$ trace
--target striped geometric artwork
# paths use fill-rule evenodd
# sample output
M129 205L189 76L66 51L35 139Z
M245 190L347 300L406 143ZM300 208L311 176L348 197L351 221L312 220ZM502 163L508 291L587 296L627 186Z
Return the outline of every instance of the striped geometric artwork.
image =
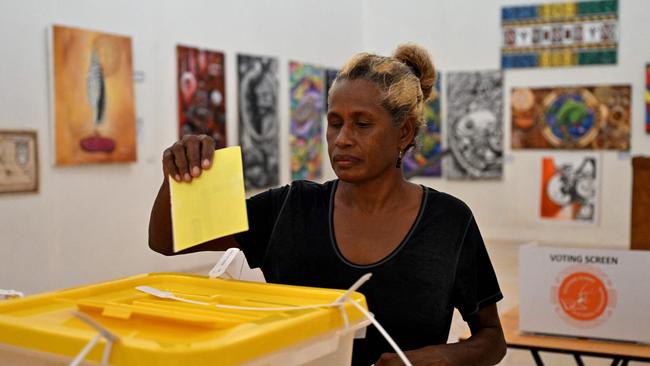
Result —
M650 134L650 63L646 65L646 78L645 101L646 107L645 122L645 127L646 133Z
M503 69L514 68L545 67L560 67L605 64L616 64L619 29L618 18L618 0L602 0L598 1L572 2L522 6L502 7L502 32L503 36L501 65Z

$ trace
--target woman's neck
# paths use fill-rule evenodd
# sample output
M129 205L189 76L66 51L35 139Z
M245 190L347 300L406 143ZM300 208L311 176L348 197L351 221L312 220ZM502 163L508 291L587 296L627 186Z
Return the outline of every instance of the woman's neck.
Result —
M340 180L338 184L336 195L338 199L337 201L347 206L367 212L375 212L393 208L403 203L410 190L420 188L415 185L406 181L401 172L397 171L392 174L384 174L376 178L359 182L349 182Z

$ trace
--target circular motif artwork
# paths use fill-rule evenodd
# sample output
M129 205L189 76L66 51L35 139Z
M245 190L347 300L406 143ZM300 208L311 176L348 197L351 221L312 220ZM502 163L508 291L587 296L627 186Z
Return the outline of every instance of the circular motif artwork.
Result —
M599 122L605 119L606 109L601 108L597 98L587 90L577 90L575 91L553 92L547 96L544 101L544 122L543 134L547 141L554 146L568 146L583 147L588 145L596 138L601 127Z

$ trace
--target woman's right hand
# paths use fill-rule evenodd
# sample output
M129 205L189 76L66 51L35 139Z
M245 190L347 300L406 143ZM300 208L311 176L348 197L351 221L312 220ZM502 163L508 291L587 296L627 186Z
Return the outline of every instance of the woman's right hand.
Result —
M164 150L162 162L165 179L170 176L175 180L179 182L191 182L192 178L198 177L203 169L207 169L211 166L215 147L215 143L213 139L206 135L185 135L182 139L176 142L171 146Z

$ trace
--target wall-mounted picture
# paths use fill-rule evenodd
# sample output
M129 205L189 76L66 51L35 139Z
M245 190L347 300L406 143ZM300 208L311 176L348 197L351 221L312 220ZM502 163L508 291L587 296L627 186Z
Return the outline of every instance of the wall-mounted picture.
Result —
M449 179L501 179L503 169L503 108L502 73L498 71L475 71L473 72L455 72L447 74L447 122L446 130L448 147L450 154L445 160L445 176Z
M588 223L592 224L596 222L599 196L599 157L594 154L561 154L543 157L542 164L541 199L540 214L542 219L559 221Z
M325 88L324 97L325 105L324 109L325 113L327 113L328 107L328 102L329 92L333 85L334 81L335 81L338 74L339 70L333 69L326 69L324 70L325 76Z
M279 134L278 99L279 88L278 73L278 62L276 58L247 55L238 55L238 68L239 138L243 156L245 185L247 189L263 188L277 185L279 180Z
M501 13L502 35L502 68L559 67L606 64L616 64L619 35L618 0L602 0L600 1L586 1L503 7Z
M325 75L323 69L317 66L296 62L289 62L290 92L290 126L291 176L292 180L306 179L310 180L319 179L321 175L322 151L322 120L323 122Z
M132 162L136 160L136 132L131 41L130 37L54 25L51 32L51 47L53 75L53 103L54 117L55 159L57 165L68 165L96 163Z
M38 191L38 159L37 136L35 131L26 131L0 130L0 193L34 192Z
M511 93L512 149L596 149L629 150L630 144L630 126L631 87L627 85L604 85L594 86L547 88L514 88Z
M226 120L225 107L226 103L224 53L183 46L177 46L177 68L179 127L179 138L189 134L204 134L210 136L215 140L217 149L227 146L226 135Z
M646 133L650 134L650 64L646 64L646 78L645 101L646 109L645 118L645 127Z
M405 155L402 162L405 177L423 176L430 177L440 177L442 174L442 140L441 129L442 123L440 107L440 73L437 73L435 88L430 99L424 106L424 118L426 125L422 127L416 140L416 146L410 149Z

